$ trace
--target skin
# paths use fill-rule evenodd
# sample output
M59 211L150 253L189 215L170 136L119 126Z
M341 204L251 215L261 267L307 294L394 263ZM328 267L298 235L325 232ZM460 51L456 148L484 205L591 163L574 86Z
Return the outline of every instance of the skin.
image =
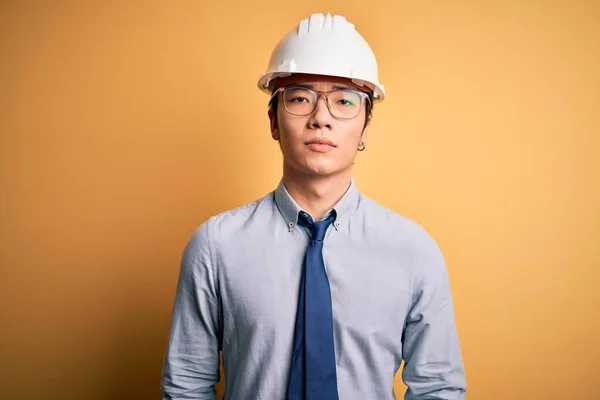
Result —
M325 213L335 205L348 189L352 176L352 167L360 144L366 144L367 132L370 120L365 124L365 105L363 101L362 110L356 118L348 120L335 119L329 111L322 95L319 99L317 107L310 116L297 116L289 114L284 107L280 95L276 118L269 109L269 114L272 138L279 142L283 157L283 181L288 191L297 203L316 220L320 219ZM335 86L342 85L361 90L366 89L357 86L345 78L298 74L278 79L275 88L297 84L307 84L317 91L329 91ZM308 143L313 140L329 141L332 145Z

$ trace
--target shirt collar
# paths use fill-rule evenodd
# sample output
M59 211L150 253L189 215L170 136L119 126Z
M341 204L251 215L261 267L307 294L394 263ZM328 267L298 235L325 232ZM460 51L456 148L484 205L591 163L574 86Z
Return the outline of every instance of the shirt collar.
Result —
M291 196L287 190L282 178L274 193L275 202L290 232L296 227L298 220L298 214L303 210ZM336 214L336 218L333 224L336 230L341 224L345 222L352 211L356 209L359 198L359 192L355 183L354 178L351 178L350 186L340 200L324 215L326 216L334 210Z

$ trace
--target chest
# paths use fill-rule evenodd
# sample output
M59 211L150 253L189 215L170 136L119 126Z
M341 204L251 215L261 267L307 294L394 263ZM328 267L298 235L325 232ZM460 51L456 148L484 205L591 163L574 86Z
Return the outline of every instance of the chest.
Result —
M369 336L374 332L396 334L401 331L409 304L409 286L412 257L411 250L379 242L366 242L337 239L333 237L325 241L323 248L323 258L329 281L335 326L340 332L349 331L360 336ZM221 254L219 265L219 285L225 332L235 330L272 337L279 332L293 331L302 271L304 264L308 240L294 239L280 243L246 246L242 244Z

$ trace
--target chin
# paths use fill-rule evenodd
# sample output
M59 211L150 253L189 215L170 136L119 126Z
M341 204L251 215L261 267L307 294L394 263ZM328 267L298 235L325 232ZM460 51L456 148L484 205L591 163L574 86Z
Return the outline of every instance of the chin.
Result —
M318 156L310 155L312 156L288 159L288 165L302 175L314 177L325 177L337 174L351 167L351 164L346 166L338 160L334 160L333 157L323 156Z
M320 164L322 165L307 165L302 168L305 172L312 176L319 177L324 177L333 175L340 172L345 169L338 166L330 165L326 165Z

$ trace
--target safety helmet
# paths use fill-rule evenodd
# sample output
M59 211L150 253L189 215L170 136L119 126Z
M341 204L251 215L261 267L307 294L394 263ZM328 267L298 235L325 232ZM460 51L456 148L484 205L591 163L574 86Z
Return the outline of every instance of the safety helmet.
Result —
M377 60L372 50L364 38L355 30L355 26L340 15L318 14L313 14L308 18L301 20L299 24L282 38L272 52L266 72L261 74L257 84L259 89L266 93L271 94L275 79L297 73L323 75L348 78L360 86L366 86L373 91L374 102L381 102L385 96L384 86L379 82Z

